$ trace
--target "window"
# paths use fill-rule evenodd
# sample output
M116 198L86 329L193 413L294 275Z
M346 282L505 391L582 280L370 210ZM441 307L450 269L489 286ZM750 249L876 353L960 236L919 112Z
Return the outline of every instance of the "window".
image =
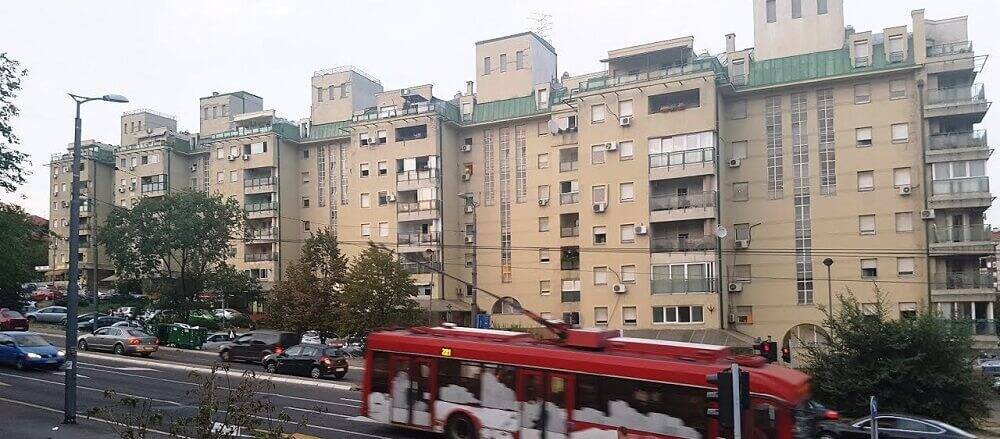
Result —
M538 188L538 199L541 200L549 200L550 196L550 186L548 185L539 185Z
M149 156L145 155L142 155L141 158L140 163L143 165L149 164Z
M792 0L792 19L802 18L802 0Z
M536 106L540 109L543 108L547 108L549 105L549 96L547 88L542 88L538 90ZM544 130L540 129L539 134L548 134L548 129L547 124L541 123L543 124L539 124L540 128L544 126Z
M637 325L637 308L634 306L626 306L622 308L623 325L628 326L633 326Z
M524 69L525 67L524 61L525 57L524 51L523 50L521 51L517 51L515 56L516 68L518 70Z
M562 312L562 320L563 322L572 326L578 326L580 323L580 314L576 311L571 312Z
M742 160L748 158L748 153L747 149L748 145L748 141L744 140L742 141L738 141L732 142L731 155L731 159Z
M897 259L897 274L900 276L913 276L915 273L915 264L914 258L910 257L901 257Z
M324 96L324 89L320 87L316 87L316 98L318 102L323 102Z
M619 160L621 161L632 160L634 157L634 142L630 140L626 141L620 141L618 144Z
M593 226L593 240L594 244L605 244L607 241L607 226Z
M630 100L625 100L619 101L619 108L618 115L622 117L627 116L634 116L633 100L629 99Z
M620 237L621 243L635 243L635 224L621 224L620 227Z
M729 108L729 118L735 120L740 119L744 119L747 117L747 113L748 103L746 99L740 99L732 102Z
M310 199L307 197L303 197L302 200L302 207L305 208L309 208L310 206Z
M388 204L388 192L386 191L379 191L377 195L378 200L377 201L379 206L384 206Z
M220 147L216 149L217 157L217 159L224 159L225 157L224 149ZM124 159L123 159L122 163L122 167L124 167L125 166Z
M378 174L379 176L383 176L387 175L388 172L387 163L386 161L379 161L377 164Z
M828 1L826 0L817 0L817 14L820 15L827 14L828 12Z
M548 249L542 248L543 249L539 249L539 262L544 263L548 263L550 262L550 258L549 251Z
M230 171L230 181L233 182L237 182L238 180L238 172L236 171Z
M861 235L874 235L876 232L875 219L875 215L859 215L859 231Z
M249 145L249 149L248 154L261 154L267 152L267 142L256 142L258 143L253 143ZM232 155L239 155L238 151L232 151Z
M604 144L597 145L593 145L591 155L591 163L595 165L600 164L604 164L606 161L606 150Z
M491 57L484 57L483 62L483 75L489 75L492 69Z
M733 266L733 272L732 277L734 282L751 283L752 279L751 272L751 264L740 264Z
M604 266L599 267L593 267L593 285L606 285L608 282L608 268Z
M636 265L622 265L620 268L620 274L622 282L627 283L635 283L636 279Z
M601 123L605 121L605 103L593 105L591 107L591 123Z
M303 149L302 152L302 158L304 159L308 159L309 157L309 150L307 149Z
M224 172L217 172L217 183L222 183L224 180Z
M620 183L619 188L620 202L629 202L634 201L635 195L635 186L633 182L627 182L625 183Z
M427 127L425 123L420 125L406 127L396 128L395 133L395 137L397 141L402 141L422 139L427 138Z
M596 186L592 186L592 203L607 203L607 185L598 185Z
M693 89L648 96L648 114L665 113L684 110L688 108L696 108L700 107L700 88Z
M906 98L906 84L905 80L902 79L890 80L890 91L889 96L891 100L897 99L901 99Z
M310 172L302 172L301 174L302 182L303 184L311 182L310 181Z
M703 306L654 306L652 309L652 321L655 324L672 323L704 323Z
M541 232L546 232L550 230L549 219L549 217L539 217L538 220L538 231Z
M371 207L370 201L370 193L361 193L360 195L360 199L361 207L363 208L367 208Z
M546 296L551 294L551 281L547 280L543 280L539 281L539 289L540 295Z
M909 319L917 317L917 302L899 302L900 316L901 319Z
M388 237L389 235L389 226L388 222L381 222L378 224L379 230L379 236L382 237Z
M861 278L865 279L876 278L877 276L877 259L872 258L870 259L861 259Z
M507 55L505 54L500 54L499 59L499 69L500 73L506 72L507 68Z
M776 21L776 0L766 0L766 19L767 23L772 23Z
M895 229L897 233L908 232L913 232L912 220L913 212L896 212L895 215Z
M734 201L749 201L749 182L734 182L732 186L732 192L733 190L732 199Z
M874 171L857 171L857 181L858 191L870 191L874 190Z
M870 84L866 83L855 85L854 90L854 104L866 104L871 102L871 95Z
M908 141L908 123L899 123L891 125L892 141L894 143L902 143Z
M362 163L358 166L360 166L360 177L364 178L369 176L370 174L370 167L369 163Z
M543 154L538 154L537 159L537 165L538 169L547 169L549 166L549 154L547 153L541 153Z
M370 237L371 235L370 224L368 223L362 223L361 226L361 236L364 237Z
M376 135L377 140L379 144L383 144L387 142L387 130L381 129L383 130L377 130Z
M895 35L889 37L888 42L888 47L890 58L890 62L898 62L902 61L903 48L902 37L901 35Z
M595 316L594 321L595 325L607 325L609 316L607 307L594 307L594 314Z
M305 231L309 231L311 227L311 225L310 221L307 221L303 220L302 223L304 232Z
M893 169L893 181L894 187L909 186L911 182L910 168L897 168Z

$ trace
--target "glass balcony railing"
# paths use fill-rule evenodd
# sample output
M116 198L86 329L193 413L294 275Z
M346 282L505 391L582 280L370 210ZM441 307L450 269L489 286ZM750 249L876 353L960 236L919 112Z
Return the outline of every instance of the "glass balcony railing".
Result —
M716 250L716 237L697 237L687 238L665 237L654 237L650 240L652 252L676 252Z
M158 182L156 183L146 183L140 185L141 193L145 194L156 192L161 192L166 190L166 182Z
M971 53L973 50L972 41L962 41L958 42L939 44L926 47L926 57L932 57L945 56L964 53Z
M560 264L560 270L580 270L580 261L577 257L573 259L561 259Z
M250 177L244 179L244 188L256 188L269 186L273 186L275 183L275 178L270 176L266 177Z
M277 203L269 202L265 203L250 203L246 204L245 208L246 212L251 213L270 211L277 209Z
M254 262L273 261L277 260L277 253L246 253L244 257L245 262Z
M415 232L411 233L397 233L397 243L400 245L429 244L440 242L440 237L438 232Z
M933 89L928 91L928 104L965 104L983 102L985 101L985 93L983 84L978 83L970 85L953 87L949 88Z
M576 171L579 167L579 161L560 161L559 166L559 171L562 172Z
M984 175L979 177L971 177L943 180L934 180L932 183L932 195L962 194L963 193L987 193L990 191L989 186L989 179Z
M714 278L691 278L689 279L653 279L651 282L651 293L656 294L696 293L714 292L716 282Z
M410 170L397 173L397 182L431 181L439 179L438 169L433 169L417 170Z
M987 242L992 241L991 226L987 224L982 224L978 225L961 226L943 227L931 227L931 237L934 244L973 242Z
M415 262L402 262L403 268L411 274L432 274L441 270L440 264L436 262L423 262L419 263Z
M574 291L561 291L561 299L560 297L562 303L567 303L580 302L580 297L581 295L579 289Z
M251 228L245 231L245 235L246 239L273 239L278 236L276 227L265 227L261 228Z
M667 210L673 210L693 208L703 208L715 206L716 192L712 191L695 194L684 195L668 194L654 194L650 196L650 209L654 211Z
M560 227L560 237L575 237L579 236L579 226L572 226L568 227Z
M397 209L397 213L412 213L426 211L436 211L438 208L438 200L421 200L423 201L407 202L396 202Z
M962 148L983 148L987 147L987 138L985 130L977 130L968 132L945 133L929 135L928 146L930 150L944 150Z
M579 202L580 198L580 192L569 192L567 193L560 193L560 204L574 204Z
M715 152L715 148L710 147L683 151L655 153L649 155L649 168L655 168L666 167L670 168L709 164L714 162Z
M622 85L647 81L676 76L680 76L702 71L711 70L722 72L723 69L720 62L714 57L706 57L699 59L694 59L689 62L660 69L630 75L610 76L603 76L589 79L581 83L575 88L571 90L571 94L587 92Z
M997 279L991 274L987 273L969 272L971 273L947 273L937 274L933 276L931 281L933 289L944 289L948 290L961 289L993 289Z
M735 86L742 86L746 84L747 82L747 75L743 74L733 74L731 77L731 83Z

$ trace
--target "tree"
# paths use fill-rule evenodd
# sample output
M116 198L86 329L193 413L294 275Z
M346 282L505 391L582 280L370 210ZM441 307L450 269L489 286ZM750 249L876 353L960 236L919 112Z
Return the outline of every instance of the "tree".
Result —
M13 149L13 145L17 145L20 141L13 131L11 120L19 114L19 109L13 102L21 88L21 79L27 75L27 70L22 68L19 62L8 57L5 52L0 52L0 189L7 192L12 192L25 181L25 173L24 166L27 156L24 152Z
M206 289L210 291L219 305L244 311L248 310L251 303L259 298L261 293L261 285L259 280L244 272L239 271L229 265L224 265L210 274L206 279Z
M0 203L0 308L18 309L22 303L20 284L36 279L36 273L34 267L40 265L45 265L47 260L47 242L46 237L47 231L41 226L31 222L28 216L21 207L15 205Z
M300 260L290 266L282 280L277 283L269 294L266 310L266 319L270 327L302 333L308 330L317 330L329 335L341 331L338 315L340 291L346 279L347 261L341 252L335 235L328 229L321 229L305 240Z
M114 207L98 234L98 242L105 247L120 276L140 280L158 294L161 307L177 311L185 321L192 311L210 305L201 294L213 275L227 267L226 261L230 254L230 241L242 237L243 213L238 201L234 198L223 199L220 195L211 195L197 191L186 190L155 198L144 198L131 209Z
M825 323L830 339L826 344L806 344L804 370L812 376L814 398L850 415L863 415L868 413L868 396L876 396L882 411L893 411L927 416L962 427L970 427L989 412L987 407L989 383L971 368L977 353L972 349L971 325L943 319L926 309L915 317L896 320L889 319L883 293L876 288L876 301L874 309L863 307L853 295L840 296L838 309Z
M396 326L410 326L421 323L424 319L414 298L418 292L410 274L390 252L372 245L367 248L353 261L348 270L347 279L342 297L341 320L346 331L361 334L365 334L380 328Z

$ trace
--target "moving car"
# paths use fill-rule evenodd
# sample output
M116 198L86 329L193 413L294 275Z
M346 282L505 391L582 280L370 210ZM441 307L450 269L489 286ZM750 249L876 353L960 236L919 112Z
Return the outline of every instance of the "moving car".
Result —
M307 375L313 378L321 378L330 374L338 379L344 378L348 370L348 363L340 349L322 344L305 343L288 348L285 352L270 354L264 358L263 364L268 373Z
M115 327L103 327L91 334L80 335L78 339L78 348L83 351L94 350L107 350L119 355L136 354L146 357L157 351L159 339L139 329Z
M58 323L62 321L66 318L66 308L61 306L50 306L38 310L34 312L27 313L26 317L29 323L39 322L46 323Z
M213 309L212 314L218 319L232 320L241 316L242 316L242 313L234 309Z
M31 292L31 299L37 301L43 301L48 300L50 301L62 298L62 293L58 291L52 290L42 289Z
M7 331L27 331L29 328L29 322L21 313L5 308L0 308L0 330Z
M225 362L235 361L262 362L265 357L273 353L279 354L289 347L298 344L300 339L296 333L267 330L257 330L241 335L231 342L223 344L220 348L220 359Z
M219 351L221 347L231 342L237 338L237 334L230 332L217 332L209 335L201 347L202 350L211 351Z
M125 320L124 318L115 316L99 316L95 319L88 319L84 321L80 321L78 324L78 330L83 331L91 331L105 327L112 326L113 324L121 322Z
M876 420L878 428L879 437L885 439L906 438L968 439L976 437L952 425L931 419L912 415L886 413L877 415ZM852 420L848 423L824 422L819 423L819 433L817 437L821 439L866 439L871 437L871 416Z
M0 363L14 366L21 370L28 368L45 368L58 369L65 361L65 352L48 342L37 333L29 332L0 332Z

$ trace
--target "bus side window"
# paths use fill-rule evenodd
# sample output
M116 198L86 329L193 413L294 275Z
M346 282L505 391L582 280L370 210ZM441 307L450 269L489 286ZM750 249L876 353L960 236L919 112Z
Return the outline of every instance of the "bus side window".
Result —
M388 374L389 354L382 352L374 352L373 357L371 379L371 392L384 393L389 393L388 385L389 379Z
M576 386L575 419L585 422L590 422L600 424L604 422L603 416L607 416L608 406L606 396L602 387L602 380L607 379L593 375L579 374L576 377Z
M767 438L777 437L778 433L775 407L766 403L760 403L753 406L754 419L753 432L752 438L768 439Z
M438 364L438 372L439 386L438 399L459 404L469 404L478 405L480 401L480 376L482 369L482 364L450 359L439 359Z

